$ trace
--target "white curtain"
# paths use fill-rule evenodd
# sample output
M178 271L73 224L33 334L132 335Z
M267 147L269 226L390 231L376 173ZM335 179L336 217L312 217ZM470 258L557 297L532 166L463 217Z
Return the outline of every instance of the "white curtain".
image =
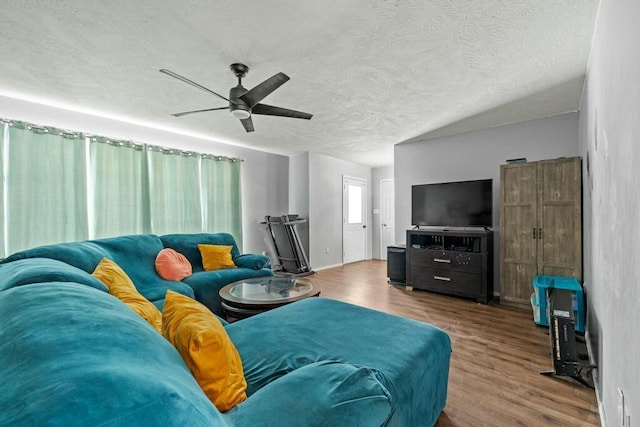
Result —
M227 232L233 235L240 248L242 239L241 164L241 160L212 156L202 156L202 189L204 228L206 232Z
M7 131L8 136L4 143L3 156L5 160L4 181L6 191L4 211L5 219L5 249L7 253L49 243L88 239L86 165L86 146L83 135L78 133L67 133L53 128L37 127L15 121Z
M0 258L17 251L41 245L129 234L152 233L158 234L210 232L227 232L233 235L238 245L242 245L242 217L240 188L241 160L113 140L19 122L0 122Z
M4 213L5 208L4 203L4 162L5 158L4 154L5 150L5 141L7 140L8 124L0 121L0 260L6 256L5 245L6 242L4 228L5 230Z
M90 140L90 192L91 202L89 206L91 222L91 238L97 238L127 234L151 233L151 221L149 209L149 188L146 155L144 146L125 141L116 141L93 136Z
M147 151L149 170L149 191L151 222L151 231L156 234L179 233L203 232L202 207L200 192L200 157L192 153L154 147L150 147Z

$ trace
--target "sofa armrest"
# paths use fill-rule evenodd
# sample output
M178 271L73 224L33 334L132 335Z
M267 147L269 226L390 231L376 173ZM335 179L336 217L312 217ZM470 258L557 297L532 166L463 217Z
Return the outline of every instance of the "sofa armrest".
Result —
M269 257L264 255L254 254L246 254L235 257L233 260L237 267L251 269L255 270L259 270L263 268L271 268L271 263Z
M80 284L95 288L104 292L108 292L108 288L99 280L88 273L78 268L58 260L47 258L26 258L0 265L0 291L24 285L38 283L61 282L71 282Z
M252 426L339 426L383 426L393 411L393 403L389 394L378 380L374 370L333 361L323 361L307 365L283 376L265 386L253 394L246 400L224 415L235 427Z

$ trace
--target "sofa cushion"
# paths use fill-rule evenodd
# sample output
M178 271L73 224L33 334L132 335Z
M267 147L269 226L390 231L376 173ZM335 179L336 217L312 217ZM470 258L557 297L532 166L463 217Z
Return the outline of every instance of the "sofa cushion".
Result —
M164 248L157 254L155 261L155 269L159 276L166 280L182 280L192 274L192 266L185 256L170 248Z
M211 245L199 244L198 248L201 254L203 267L204 271L211 271L220 269L237 268L237 267L232 258L231 253L233 246L229 245Z
M96 268L92 275L101 281L107 286L109 293L117 298L124 303L153 326L159 333L162 333L162 315L155 305L154 305L140 294L130 279L122 269L114 262L107 258L103 258Z
M234 259L241 254L232 235L227 233L196 233L194 234L172 234L160 236L160 238L164 247L172 248L186 256L193 268L193 272L203 271L202 257L198 248L198 244L220 245L228 245L233 246L231 254Z
M376 373L370 369L331 361L323 361L304 366L269 384L254 394L247 400L225 415L235 427L268 426L278 427L288 425L312 427L321 426L331 427L382 426L390 416L393 408L390 395L378 379Z
M0 425L24 426L37 425L57 426L110 425L165 426L208 425L225 426L226 422L201 390L177 351L146 322L115 298L84 285L52 282L46 285L25 285L0 293L0 312L3 318L0 333L0 376L3 388L0 394Z
M271 268L271 263L270 258L264 255L254 254L243 254L233 259L233 261L237 267L242 268L252 269L254 270L267 269Z
M421 420L422 425L434 425L446 401L451 344L448 335L440 329L432 325L325 298L308 298L228 325L226 329L242 358L249 398L264 386L306 365L323 360L333 360L374 369L379 380L388 391L394 403L393 416L386 425L393 426L415 425L415 420Z
M180 353L204 392L220 411L228 411L246 399L246 383L242 370L242 362L235 347L228 337L224 327L218 320L215 315L200 303L192 299L168 290L166 295L162 321L163 335L173 344Z
M220 300L219 292L222 287L233 282L240 280L257 277L272 276L274 271L267 269L257 270L242 268L227 269L205 272L204 271L196 272L191 277L185 278L183 282L187 284L193 289L196 299L202 303L213 312L218 315L223 315Z
M133 282L140 293L151 301L163 299L168 289L192 297L194 292L182 282L165 280L158 275L155 269L155 259L158 253L164 248L158 236L147 233L147 235L132 235L101 239L93 241L97 246L102 248L108 253L107 257L113 260L123 269Z
M58 260L46 258L34 258L32 259L22 259L5 264L0 264L0 291L19 286L37 283L56 282L74 282L95 288L104 292L109 292L104 284L90 274L84 271Z

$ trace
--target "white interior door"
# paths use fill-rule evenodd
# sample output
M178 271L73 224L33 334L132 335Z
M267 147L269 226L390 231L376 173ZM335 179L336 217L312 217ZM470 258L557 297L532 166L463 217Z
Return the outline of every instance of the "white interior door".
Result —
M381 225L380 244L380 257L383 261L387 259L387 247L395 244L395 222L394 207L395 203L394 188L394 179L380 179L380 221Z
M366 181L358 178L343 177L343 263L349 263L366 259L366 193L367 195Z

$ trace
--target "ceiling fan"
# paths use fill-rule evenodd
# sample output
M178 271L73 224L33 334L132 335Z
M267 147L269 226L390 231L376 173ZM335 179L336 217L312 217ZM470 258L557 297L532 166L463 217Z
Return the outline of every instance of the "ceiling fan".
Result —
M205 87L167 69L160 69L161 72L223 99L229 103L227 107L222 107L174 113L173 116L178 117L189 114L203 112L228 109L234 117L238 118L247 132L253 132L254 128L251 116L254 114L286 117L311 120L312 114L307 113L260 103L260 101L270 94L291 78L281 72L276 74L249 90L242 86L242 80L247 74L249 69L246 65L238 63L230 64L230 69L238 79L238 85L230 89L229 97L227 98Z

